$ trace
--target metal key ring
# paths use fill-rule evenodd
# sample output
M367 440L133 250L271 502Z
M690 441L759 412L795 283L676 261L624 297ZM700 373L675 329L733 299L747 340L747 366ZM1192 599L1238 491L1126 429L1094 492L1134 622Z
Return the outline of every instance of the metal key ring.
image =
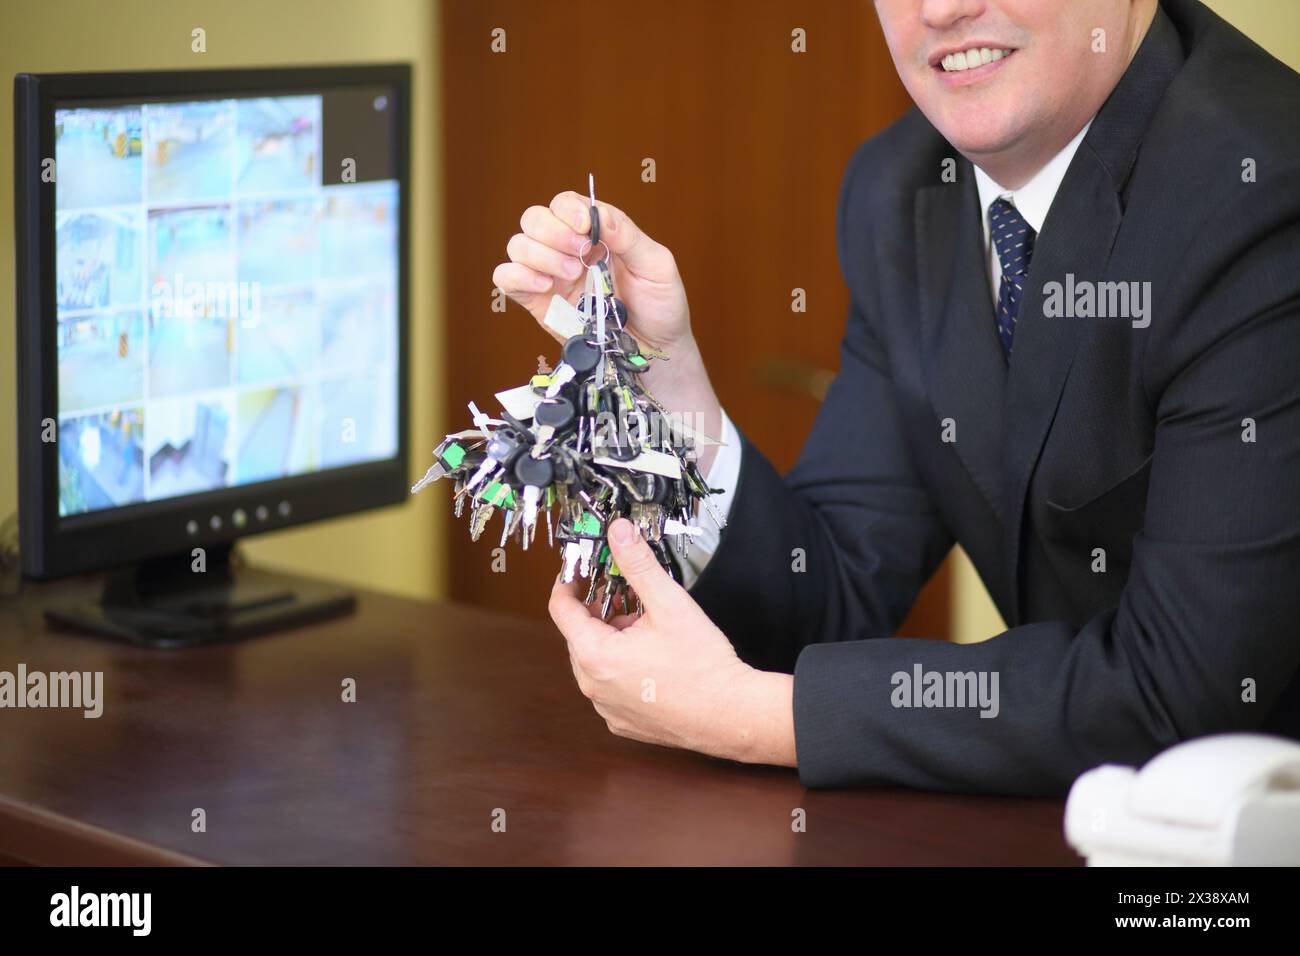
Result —
M585 239L580 249L578 257L584 266L589 267L595 263L587 263L585 260L585 255L591 248L593 244L590 239ZM601 261L606 264L609 262L610 254L609 248L603 240L597 240L596 244L604 248L604 255Z

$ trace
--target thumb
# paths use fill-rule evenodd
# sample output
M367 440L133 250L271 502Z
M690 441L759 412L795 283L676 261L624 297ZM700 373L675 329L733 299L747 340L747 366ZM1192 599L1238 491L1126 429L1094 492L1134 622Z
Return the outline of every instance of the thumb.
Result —
M648 612L673 611L679 604L684 592L663 568L647 542L629 520L622 517L611 524L608 535L609 546L619 572L636 592Z
M651 280L663 282L670 281L676 274L676 264L669 250L645 234L629 216L620 209L598 200L602 239L614 255L620 257L627 269L634 274Z

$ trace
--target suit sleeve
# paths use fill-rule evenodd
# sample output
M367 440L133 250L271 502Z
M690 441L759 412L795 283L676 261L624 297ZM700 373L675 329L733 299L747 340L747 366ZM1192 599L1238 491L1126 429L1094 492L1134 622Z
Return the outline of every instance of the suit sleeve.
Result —
M1119 606L1076 629L1062 622L1040 622L1014 628L981 644L964 646L917 640L809 645L795 669L794 706L800 776L810 786L897 784L932 789L1035 794L1064 792L1078 774L1103 762L1139 763L1181 740L1212 733L1259 730L1300 666L1300 395L1294 371L1300 361L1300 303L1292 301L1241 325L1183 371L1161 397L1145 519ZM976 708L894 707L895 675L919 670L998 675L996 712L984 718ZM1242 441L1243 418L1256 420L1256 441Z

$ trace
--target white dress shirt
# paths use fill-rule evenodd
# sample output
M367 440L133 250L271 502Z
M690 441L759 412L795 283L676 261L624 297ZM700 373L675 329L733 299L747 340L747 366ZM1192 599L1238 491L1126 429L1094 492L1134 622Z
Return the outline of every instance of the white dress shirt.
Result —
M1009 190L1003 188L976 165L974 169L980 204L984 244L989 273L992 302L996 310L1002 270L995 246L991 239L988 210L993 201L1000 197L1008 200L1035 231L1040 233L1052 203L1071 162L1091 124L1090 119L1070 142L1019 189ZM728 519L740 471L741 448L734 426L723 409L721 444L706 480L712 486L724 488L723 492L711 498L718 512ZM688 554L681 566L685 587L691 588L720 544L721 531L702 507L697 521L702 533L692 538Z
M1055 196L1073 158L1091 124L1090 119L1073 139L1024 185L1016 190L1004 189L976 165L974 169L980 205L984 244L989 271L992 302L997 307L1002 270L996 248L990 237L989 207L998 198L1007 199L1036 233L1040 232Z
M706 479L709 486L723 488L722 492L711 497L712 506L725 518L729 517L740 469L741 450L737 433L724 408L722 412L721 443ZM721 529L712 518L707 509L700 507L696 525L701 528L701 534L692 537L686 558L680 562L684 586L691 588L720 543Z

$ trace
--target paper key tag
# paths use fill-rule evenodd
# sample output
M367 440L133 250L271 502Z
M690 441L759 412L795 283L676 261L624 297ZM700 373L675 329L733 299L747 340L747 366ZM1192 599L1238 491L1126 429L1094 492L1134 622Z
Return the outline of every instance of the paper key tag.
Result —
M542 400L542 396L537 394L530 385L525 385L495 393L495 396L505 411L517 419L531 419L534 415L537 404Z
M558 294L553 296L543 321L544 325L560 334L566 339L581 334L585 331L585 322L580 312Z
M724 446L729 444L721 440L714 438L701 431L691 428L682 421L674 419L670 421L670 431L691 440L697 445L706 446L713 445Z
M597 456L592 459L595 464L657 474L672 479L679 479L681 475L681 466L676 456L665 452L646 449L628 461L621 461L608 456Z
M588 276L586 284L588 308L595 307L596 329L596 342L604 342L608 303L606 296L603 275L599 266L593 265L588 267ZM598 384L603 384L603 364L598 371Z

